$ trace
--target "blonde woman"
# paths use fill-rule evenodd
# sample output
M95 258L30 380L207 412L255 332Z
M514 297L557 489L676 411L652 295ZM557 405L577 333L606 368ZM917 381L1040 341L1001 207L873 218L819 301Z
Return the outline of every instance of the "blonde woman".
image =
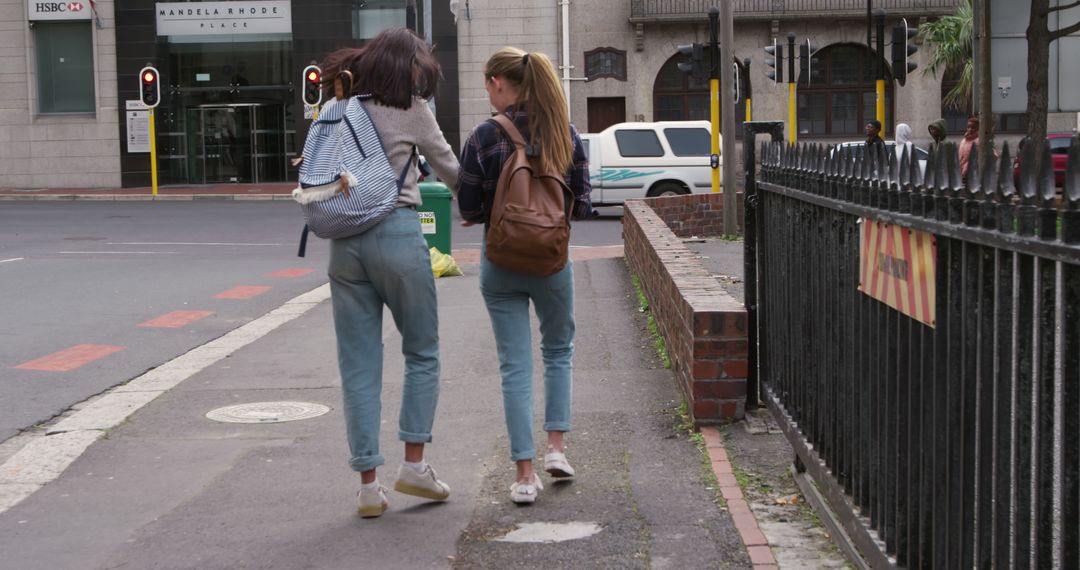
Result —
M516 464L516 478L510 489L512 502L522 504L533 503L543 487L532 466L537 454L533 440L532 351L529 305L532 301L540 324L542 357L544 365L546 450L543 469L556 478L569 478L576 474L566 458L565 433L571 430L572 353L575 328L573 305L574 291L572 261L554 275L539 277L513 272L492 263L485 255L481 259L481 290L493 326L500 363L505 417L510 439L512 461ZM485 64L484 79L491 106L511 119L530 146L539 145L538 170L563 172L576 200L567 209L586 218L591 212L587 159L580 139L570 122L562 89L549 58L542 53L530 53L508 46L495 52ZM507 135L492 121L477 125L464 145L459 176L459 208L465 224L488 223L501 168L514 148Z

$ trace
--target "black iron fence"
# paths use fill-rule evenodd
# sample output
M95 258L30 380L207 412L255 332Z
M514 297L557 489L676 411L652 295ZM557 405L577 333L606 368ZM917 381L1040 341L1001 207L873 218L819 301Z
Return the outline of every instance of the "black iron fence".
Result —
M803 16L835 18L840 17L866 17L866 0L732 0L732 10L735 18L770 18ZM709 9L714 6L719 7L719 0L631 0L631 21L700 19L704 20ZM953 13L963 0L875 0L873 8L885 9L892 16L913 15L940 15Z
M935 146L926 165L880 150L861 157L845 148L771 143L761 146L761 171L755 187L747 189L748 227L756 228L758 359L763 394L784 425L801 462L868 563L874 567L947 568L1080 568L1080 141L1073 140L1063 189L1055 189L1049 151L1029 143L1017 175L1007 146L993 164L980 169L973 149L970 184L963 185L956 146ZM1040 173L1031 168L1037 152L1043 153Z

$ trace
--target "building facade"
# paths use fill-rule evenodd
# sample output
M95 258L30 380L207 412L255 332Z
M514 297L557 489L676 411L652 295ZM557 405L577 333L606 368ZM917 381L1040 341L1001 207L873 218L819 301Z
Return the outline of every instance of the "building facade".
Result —
M462 136L490 113L480 72L487 55L504 44L547 53L567 78L571 118L580 131L595 132L620 121L709 119L708 81L698 81L677 70L677 63L688 60L677 51L680 44L709 43L707 11L715 0L555 0L541 3L518 0L472 0L458 9L459 49L462 73ZM886 45L884 57L867 47L866 3L861 0L742 0L733 4L735 60L749 59L752 85L752 115L755 120L787 120L789 71L784 64L784 84L767 80L764 48L777 40L788 54L787 35L795 34L797 44L810 40L817 64L808 80L797 71L797 131L800 139L827 143L863 139L865 122L876 117L874 62L880 63L887 74L885 134L891 138L896 122L911 124L919 143L928 143L927 124L939 118L946 118L955 141L959 138L971 109L951 109L942 105L942 97L954 83L951 78L924 74L931 46L920 46L913 59L918 65L902 87L892 82L889 60L892 26L905 18L910 26L955 12L961 0L874 0L873 5L886 11ZM1026 115L999 116L996 131L1007 139L1021 137L1026 127ZM1050 130L1072 130L1076 125L1075 114L1055 114L1050 117ZM740 124L745 117L745 102L740 102L735 115Z
M38 0L0 0L0 143L0 188L146 186L150 184L149 112L139 102L139 71L149 64L160 70L161 102L154 112L160 185L287 182L297 177L289 162L302 147L310 117L301 101L301 69L339 47L359 46L388 26L407 26L436 43L447 80L437 101L437 118L457 134L457 71L456 32L447 3L428 0L246 0L194 2L157 2L153 0L47 2Z

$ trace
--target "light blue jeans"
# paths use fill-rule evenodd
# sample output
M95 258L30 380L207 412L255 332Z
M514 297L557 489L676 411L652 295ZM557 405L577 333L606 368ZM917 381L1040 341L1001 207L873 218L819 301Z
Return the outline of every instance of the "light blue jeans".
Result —
M403 399L399 419L399 438L406 443L426 443L432 441L431 432L439 391L438 321L436 291L428 251L415 209L397 208L377 226L362 234L331 241L329 273L348 441L351 453L350 465L354 471L368 471L386 462L379 452L383 352L382 331L383 305L388 306L402 338L402 350L405 360Z
M531 300L539 320L541 336L541 353L544 366L545 408L544 431L571 431L572 358L575 327L573 304L574 291L572 261L560 272L547 277L536 277L505 270L490 262L482 254L480 284L496 340L501 375L505 418L509 434L512 461L535 459L536 453L533 437L533 362L529 305Z

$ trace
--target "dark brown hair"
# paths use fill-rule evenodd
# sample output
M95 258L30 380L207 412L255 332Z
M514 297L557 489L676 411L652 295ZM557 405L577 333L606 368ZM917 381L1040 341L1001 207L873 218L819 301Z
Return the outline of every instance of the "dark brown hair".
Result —
M352 87L348 95L372 95L377 102L387 106L407 109L411 106L413 97L428 99L435 95L442 76L440 65L432 54L432 48L421 38L409 29L398 27L385 29L361 48L344 48L330 53L322 63L324 98L333 97L333 79L341 72L347 70L352 73Z

